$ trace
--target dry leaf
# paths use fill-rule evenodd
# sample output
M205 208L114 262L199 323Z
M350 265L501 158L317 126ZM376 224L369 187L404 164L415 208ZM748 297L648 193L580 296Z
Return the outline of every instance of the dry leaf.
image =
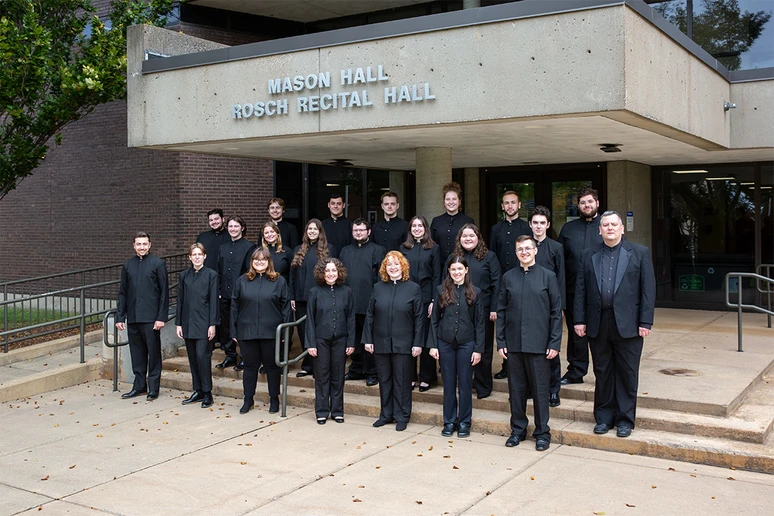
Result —
M101 434L97 434L96 436L97 438L101 438L104 436Z
M532 478L530 479L534 481L535 479L535 477L534 476L529 477Z
M422 505L423 503L423 502L418 500L415 502L419 505Z
M412 444L416 444L417 441L412 441L411 445Z
M246 465L248 463L244 461L243 461L239 463L242 465Z
M593 512L594 515L600 516L604 516L605 514L605 512L603 511L596 511L598 512Z
M731 480L737 480L733 477L729 477L726 479Z
M361 446L358 445L356 449L361 449Z
M432 451L433 450L433 446L430 446L428 450L428 451Z
M54 425L55 428L59 426L58 422L57 424Z
M379 469L382 467L380 466L375 466L375 469Z
M459 468L459 466L458 468L455 464L453 467L454 470L458 470Z
M696 475L694 474L690 474L690 476L696 478Z
M489 496L491 493L491 491L488 491L484 494L487 496Z
M77 466L75 465L73 465L69 467L69 469L73 469Z
M418 457L422 457L424 455L422 453L418 453L417 455Z
M359 485L358 488L363 489L366 487L363 485Z
M450 455L445 455L442 457L446 459L450 458Z
M730 466L729 469L732 470L736 470L737 468L733 466Z
M714 496L712 496L711 499L713 499L713 500L717 498Z
M363 501L357 498L355 498L354 497L353 502L361 502Z
M671 467L667 469L669 470L667 471L677 471L673 468Z
M43 481L47 481L49 479L49 475L47 475L39 480Z
M636 506L632 504L626 503L626 505L625 503L626 507L632 507L630 508L636 507Z

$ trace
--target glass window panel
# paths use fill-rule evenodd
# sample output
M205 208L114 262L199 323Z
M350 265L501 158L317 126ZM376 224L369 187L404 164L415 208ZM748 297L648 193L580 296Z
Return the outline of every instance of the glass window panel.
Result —
M578 208L578 192L587 187L592 187L592 181L589 180L585 181L571 181L553 182L551 191L552 199L552 229L554 237L558 236L563 225L567 222L579 218L580 214Z
M496 183L496 189L497 195L496 200L498 207L498 215L497 222L505 218L505 214L501 207L502 196L505 191L513 191L517 192L521 206L518 217L528 222L529 215L534 208L535 204L535 182L523 183L510 182L508 183Z

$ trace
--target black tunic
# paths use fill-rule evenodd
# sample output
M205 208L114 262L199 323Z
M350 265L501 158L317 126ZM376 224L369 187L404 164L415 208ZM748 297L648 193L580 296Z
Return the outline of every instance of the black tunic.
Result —
M217 232L213 230L206 231L201 233L197 236L196 242L204 244L206 257L204 262L204 266L216 271L218 267L218 259L220 246L230 241L231 237L224 228Z
M566 296L565 269L564 260L564 250L561 244L547 237L541 242L537 242L538 251L536 255L536 263L541 266L553 272L557 277L558 282L562 299L562 309L566 309L566 305L567 301Z
M218 298L218 275L214 270L204 267L197 271L192 267L181 272L179 280L176 317L174 325L182 327L183 337L187 339L207 339L209 326L217 326L220 322L220 314Z
M270 245L268 248L271 254L273 262L274 270L284 277L289 282L290 265L292 258L290 254L290 247L286 247L283 240L283 252L276 252L276 245Z
M399 250L400 246L406 240L408 232L408 222L396 216L388 221L383 218L378 221L372 226L371 239L377 244L382 246L388 251Z
M385 282L381 281L374 286L373 294L370 299L362 336L362 344L374 344L374 352L380 354L394 353L399 354L411 354L413 347L424 347L423 336L423 320L424 316L420 288L416 283L409 281L391 281Z
M547 349L559 350L561 345L562 331L561 297L557 279L553 272L539 266L532 266L526 271L520 266L506 273L503 277L500 289L497 313L496 336L498 349L506 349L510 352L545 354Z
M165 262L154 255L148 254L142 258L135 256L125 262L122 267L117 309L116 322L141 323L149 323L157 321L166 322L168 318L169 302L169 292L167 270Z
M485 316L481 299L481 292L478 287L474 287L476 294L476 300L473 305L469 305L465 296L464 286L455 286L456 301L452 304L440 309L440 297L443 287L438 286L433 302L434 307L431 317L431 327L427 347L436 349L438 339L451 343L455 349L460 344L475 341L474 352L483 353L485 348Z
M490 237L491 244L489 247L496 255L499 261L502 274L519 265L519 261L515 251L516 239L522 235L528 235L532 236L532 231L528 223L518 217L512 221L503 220L492 227Z
M468 264L470 277L472 284L481 290L483 308L488 318L489 313L497 311L497 299L498 289L502 275L499 263L496 256L492 251L488 251L482 260L477 260L472 252L465 251L463 255ZM444 270L444 279L448 272L448 267L452 257L447 260Z
M282 276L278 276L273 282L260 273L252 281L248 280L246 275L240 276L236 283L231 300L231 336L239 341L261 339L275 339L277 326L282 323L289 322L291 318L290 298L287 284Z
M328 243L333 246L335 253L337 253L344 247L353 243L352 234L352 224L350 220L344 216L335 219L331 218L326 219L322 222ZM339 255L332 254L333 258Z
M558 240L564 249L567 295L572 299L574 293L578 270L583 250L588 248L595 247L602 244L603 240L599 232L599 227L601 218L598 214L595 218L589 221L582 217L568 222L563 225Z
M290 286L291 298L295 301L306 301L308 292L312 288L317 285L314 275L314 266L318 263L317 250L317 242L308 249L303 262L299 267L290 269ZM297 246L290 257L291 264L296 254L301 246ZM334 249L330 243L328 249L329 256L333 256Z
M344 247L339 254L339 259L347 269L347 276L345 284L351 288L354 299L354 309L356 314L365 314L374 284L379 281L379 270L386 253L385 248L369 241L363 244L354 244Z
M217 270L219 274L220 288L220 296L225 299L231 299L234 286L239 276L246 272L245 263L249 263L249 256L255 247L253 243L243 238L234 241L230 241L220 247L219 252L219 262Z
M313 287L309 292L308 297L305 343L305 348L316 348L319 340L335 340L346 337L346 348L355 348L355 320L354 301L351 289L345 285L330 285Z
M295 225L283 220L276 223L280 232L280 235L284 249L292 250L300 243L298 231Z
M400 251L406 258L410 265L410 281L417 283L420 287L422 295L422 300L425 305L429 304L432 300L435 289L441 282L441 272L440 249L436 243L431 249L424 249L421 243L415 242L413 247L410 250L401 244Z
M456 215L452 216L447 213L434 217L431 223L431 234L434 241L439 245L441 262L445 263L448 256L454 252L458 234L463 225L470 223L475 223L473 219L463 213L459 212Z

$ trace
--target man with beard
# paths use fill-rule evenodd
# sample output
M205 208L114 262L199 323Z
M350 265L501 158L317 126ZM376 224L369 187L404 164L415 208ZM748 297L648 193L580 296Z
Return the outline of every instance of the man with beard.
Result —
M231 323L231 300L234 287L238 278L247 271L245 264L249 261L245 258L251 254L255 246L243 237L246 230L246 225L241 217L233 216L228 219L227 228L231 240L220 247L218 269L220 280L220 306L221 320L220 329L221 345L224 349L226 355L224 360L214 367L223 368L234 365L237 370L242 370L242 365L237 359L236 345L230 333Z
M515 251L516 239L522 235L533 235L529 225L518 216L521 205L517 191L509 191L503 193L501 208L505 215L504 219L492 227L490 235L490 248L498 258L502 275L519 264ZM507 378L507 369L504 363L500 372L494 374L494 379L502 379ZM486 344L492 346L491 342Z
M381 207L383 211L384 217L375 223L373 227L372 236L374 243L383 247L388 251L399 250L400 245L406 241L408 229L408 223L396 215L399 208L398 196L395 192L387 191L381 195Z
M340 193L334 193L329 196L328 207L330 214L330 218L324 220L322 223L328 243L334 247L335 258L345 246L352 244L352 226L351 222L344 214L344 210L346 205Z
M351 288L353 294L356 327L355 332L355 351L352 355L352 360L348 372L345 376L345 380L366 379L366 384L370 386L378 384L375 362L373 354L365 352L361 339L369 301L375 284L379 279L379 270L386 253L385 248L370 241L371 229L370 225L364 218L358 218L352 224L352 236L355 243L344 247L339 254L339 260L346 266L347 274L345 284Z
M283 247L291 251L300 244L298 232L295 225L283 220L285 209L285 203L283 198L275 197L269 200L267 207L271 221L275 223L279 229Z
M222 209L212 209L207 213L210 230L200 233L197 237L195 241L204 245L206 257L203 265L217 272L218 257L218 253L220 246L228 242L230 238L224 226L224 215Z
M566 299L574 300L576 283L581 256L585 249L596 247L602 244L602 237L600 233L598 212L599 208L598 193L595 189L587 187L579 191L579 211L582 216L563 225L559 237L559 243L563 245L565 261L566 281ZM588 338L575 333L573 325L574 318L573 303L569 302L566 307L565 314L565 320L568 332L567 354L568 368L561 381L561 385L583 383L583 378L588 372L589 361Z

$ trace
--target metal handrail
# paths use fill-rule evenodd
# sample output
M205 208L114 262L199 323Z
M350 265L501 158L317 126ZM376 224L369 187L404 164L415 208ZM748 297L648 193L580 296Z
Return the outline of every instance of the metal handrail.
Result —
M289 359L290 333L290 328L305 322L307 317L304 316L295 321L281 324L277 326L275 334L275 364L283 369L282 378L282 391L281 395L282 399L281 417L286 417L287 394L288 372L288 365L296 363L308 355L307 349L293 359ZM284 351L285 361L281 360L280 347L283 343L280 336L284 330Z
M118 365L119 361L118 352L118 348L129 344L129 340L123 341L119 341L118 329L113 321L112 325L114 342L109 342L108 323L108 319L112 316L114 321L117 314L117 309L111 309L104 314L103 319L103 344L108 347L113 348L113 359L114 363L113 374L113 392L118 392Z
M757 280L756 285L759 285L761 281L769 283L768 289L771 290L771 284L774 283L774 278L763 276L759 274L746 272L729 272L725 278L725 300L726 306L732 308L736 307L738 315L738 351L743 352L742 338L742 310L746 309L768 314L769 316L774 315L772 310L754 305L750 305L742 303L743 297L743 289L742 278L751 278ZM730 278L736 278L738 291L736 305L730 302Z
M774 264L760 264L756 269L756 273L763 276L770 278L774 277L772 274L772 269L774 269ZM769 283L766 291L762 290L760 286L761 284L759 280L756 284L758 292L767 295L767 306L769 311L772 311L772 294L773 292L771 283ZM768 313L768 328L772 328L772 315ZM767 270L763 273L763 269Z

